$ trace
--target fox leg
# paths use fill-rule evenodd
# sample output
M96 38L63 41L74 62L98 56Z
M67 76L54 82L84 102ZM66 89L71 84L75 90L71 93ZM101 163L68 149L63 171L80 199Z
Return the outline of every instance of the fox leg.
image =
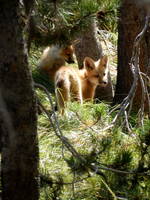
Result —
M80 86L79 90L79 94L77 95L79 95L80 103L83 104L83 103L82 90Z
M57 82L55 91L58 107L59 111L61 115L64 115L64 112L67 105L66 105L67 103L70 99L70 87L69 85L64 82L66 81L61 81Z
M76 101L80 102L82 105L83 101L82 94L82 90L80 84L77 84L76 87L73 92L73 99Z

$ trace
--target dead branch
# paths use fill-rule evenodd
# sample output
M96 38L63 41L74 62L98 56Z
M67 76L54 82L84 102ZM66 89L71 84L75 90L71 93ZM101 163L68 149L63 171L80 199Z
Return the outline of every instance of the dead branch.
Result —
M35 83L34 85L35 87L43 90L46 94L49 100L50 104L52 108L52 112L54 120L53 122L53 120L51 116L51 115L40 102L40 101L38 102L42 109L45 113L50 121L54 131L57 137L62 141L65 146L72 154L72 155L80 160L82 160L82 162L86 162L85 161L72 146L69 142L68 140L69 139L64 136L63 135L61 129L60 130L58 119L56 114L55 111L53 104L52 99L48 91L45 87L40 84Z
M51 115L40 102L38 102L41 107L47 116L50 121L51 124L56 135L61 141L65 147L69 150L76 159L80 161L85 168L85 169L89 169L96 174L101 176L106 179L105 175L100 171L102 170L109 171L114 173L123 174L127 175L134 174L141 176L150 176L149 172L142 172L142 173L135 170L136 171L125 171L111 168L102 166L98 166L93 163L87 165L86 160L82 155L80 155L70 143L68 139L64 136L59 126L59 124L57 116L55 112L53 104L52 99L47 89L43 86L39 84L35 83L34 85L35 87L43 90L46 94L50 102L50 104L52 108L53 115L54 121L53 120L51 116Z
M148 87L148 83L150 79L147 75L140 71L139 62L140 47L140 43L144 36L149 26L150 16L147 16L145 22L145 24L143 30L139 33L135 39L133 46L132 56L131 59L130 63L131 69L133 76L133 82L130 90L128 96L124 99L120 105L120 107L119 111L116 115L114 119L110 125L101 131L105 131L109 129L110 129L115 126L121 116L123 116L125 117L124 124L128 125L127 126L127 128L131 133L131 130L129 126L129 116L132 109L133 101L136 91L138 83L139 79L140 80L142 91L141 107L139 110L139 120L140 124L138 125L142 125L143 124L144 116L144 111L145 113L144 106L144 105L146 98L148 102L149 112L148 110L150 116L150 99L147 87ZM144 80L146 77L147 81Z

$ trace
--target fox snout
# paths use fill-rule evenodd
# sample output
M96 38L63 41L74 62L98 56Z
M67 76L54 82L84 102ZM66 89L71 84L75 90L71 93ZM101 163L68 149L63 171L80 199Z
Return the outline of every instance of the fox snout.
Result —
M74 63L74 50L71 44L70 46L68 46L62 50L62 55L63 55L66 62L70 64L73 63Z
M106 85L108 83L105 81L103 81L103 84Z
M99 85L103 87L107 86L108 82L107 80L99 80Z
M107 86L107 82L105 81L101 81L103 82L99 82L99 86L103 87Z

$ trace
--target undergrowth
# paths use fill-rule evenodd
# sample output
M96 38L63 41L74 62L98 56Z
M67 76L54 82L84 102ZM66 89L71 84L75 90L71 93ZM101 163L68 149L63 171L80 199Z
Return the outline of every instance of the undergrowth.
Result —
M139 136L143 138L144 142L150 130L149 120L145 120L145 127L136 129L135 135L130 135L124 132L121 127L116 127L111 130L102 132L102 129L108 125L112 120L112 115L108 115L110 107L103 103L98 104L86 103L82 105L76 103L70 103L67 112L67 116L58 116L59 124L64 136L68 138L69 141L78 152L86 161L86 166L78 160L72 156L70 152L66 149L60 140L56 136L54 131L51 127L50 123L46 116L42 113L39 117L39 131L40 153L40 173L47 178L50 182L45 181L45 185L42 185L41 190L41 200L48 199L62 199L68 200L72 199L76 200L83 199L89 200L104 199L113 199L112 195L109 189L117 196L126 198L127 199L131 199L138 194L144 199L143 197L148 198L150 194L148 190L150 182L147 177L136 177L136 175L123 175L109 171L102 171L106 177L106 181L102 175L101 177L88 169L88 165L93 163L99 166L104 166L115 169L126 171L134 171L135 169L139 169L139 165L141 158L141 147L139 144L140 139ZM149 155L147 151L144 164L149 168ZM143 196L139 193L143 191L147 192ZM138 184L133 182L138 180ZM149 144L149 140L145 141ZM106 186L108 183L108 189Z

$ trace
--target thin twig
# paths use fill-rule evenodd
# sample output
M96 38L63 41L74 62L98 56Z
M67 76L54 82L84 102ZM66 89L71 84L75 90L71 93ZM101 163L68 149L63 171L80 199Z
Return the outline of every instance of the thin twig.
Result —
M92 128L93 125L92 123L92 126L90 126L82 120L77 112L75 112L77 117L78 117L79 121L83 124L88 128L94 132L98 133L98 131ZM98 121L99 121L99 120L98 119ZM97 123L97 122L96 121L96 123Z

